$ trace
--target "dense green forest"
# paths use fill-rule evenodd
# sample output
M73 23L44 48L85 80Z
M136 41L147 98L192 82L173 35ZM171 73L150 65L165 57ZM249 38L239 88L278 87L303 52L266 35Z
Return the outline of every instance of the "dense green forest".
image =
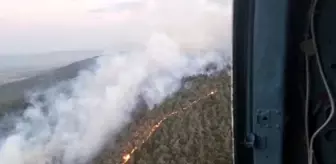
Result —
M231 149L232 145L231 140L231 112L230 99L231 93L230 86L230 77L225 70L215 75L208 76L204 75L192 77L184 79L184 87L178 92L169 98L166 99L163 103L151 110L141 110L145 112L131 124L123 130L115 144L113 144L113 148L106 148L94 161L95 164L113 164L117 163L140 164L232 164L231 153Z

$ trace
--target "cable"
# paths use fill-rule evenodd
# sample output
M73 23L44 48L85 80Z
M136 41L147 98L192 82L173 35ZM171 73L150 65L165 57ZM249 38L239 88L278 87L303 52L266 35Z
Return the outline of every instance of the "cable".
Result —
M312 4L311 9L310 25L312 41L314 50L315 50L316 60L317 65L322 79L324 85L329 98L331 109L330 113L326 121L315 131L311 137L309 145L309 151L308 160L308 164L313 164L313 155L314 151L313 149L314 141L317 136L326 126L331 120L334 114L335 110L335 105L332 93L327 81L326 77L323 70L320 57L317 46L315 32L314 24L315 14L316 7L318 0L314 0Z
M305 135L306 141L306 150L309 164L314 163L312 162L313 154L310 148L309 129L309 109L310 91L310 80L309 61L309 57L306 52L305 57L305 61L306 79L306 91L304 116ZM305 36L305 40L307 41L309 36L309 28L311 25L312 20L316 6L317 0L310 4L308 16L308 22L307 24ZM315 48L314 43L312 43L313 50L315 51L314 53L315 55L317 51Z
M306 89L304 107L305 108L304 113L304 124L305 130L306 148L307 156L309 156L309 140L310 142L309 135L309 109L310 91L310 73L309 58L311 54L308 54L312 52L307 52L307 51L304 47L303 50L305 53L305 73L306 85ZM309 31L312 8L313 3L311 3L309 9L310 10L307 15L308 22L305 30L305 34L304 37L305 41L307 41L309 37Z
M306 89L305 104L304 119L305 131L306 145L307 153L309 156L309 108L310 90L310 79L309 62L309 57L306 53L305 57L306 81Z

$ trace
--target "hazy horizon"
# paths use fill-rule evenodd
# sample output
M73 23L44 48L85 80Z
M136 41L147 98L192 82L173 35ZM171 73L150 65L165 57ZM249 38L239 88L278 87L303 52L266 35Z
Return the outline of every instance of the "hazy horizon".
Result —
M200 18L196 16L190 20L185 20L178 18L173 18L180 22L176 27L168 20L160 20L161 18L178 17L184 9L188 10L193 6L185 7L186 2L182 1L174 6L165 5L161 10L175 10L180 12L167 15L161 15L152 10L154 0L116 0L112 1L106 0L52 0L48 1L40 0L14 0L10 1L0 0L0 56L5 55L20 54L25 55L47 53L55 51L90 50L99 50L108 51L111 49L128 49L138 43L148 39L153 29L160 29L157 27L166 27L162 31L179 35L174 28L179 28L181 32L186 33L185 38L177 38L183 42L190 42L190 40L195 40L195 42L216 42L194 32L185 22L193 21L197 24L203 26L203 31L207 30L218 31L221 27L224 31L228 30L226 25L222 25L228 20L219 20L219 16L211 15L208 19L196 20ZM224 10L230 13L231 9L227 7L230 1L226 0L216 0L224 5L218 7L218 5L209 6L207 10ZM207 26L207 24L212 24L217 21L218 26L214 29ZM216 37L221 39L228 36L218 36ZM215 0L204 0L204 3L211 1ZM161 0L159 3L167 3ZM183 30L185 27L187 31Z
M0 55L0 85L18 80L23 80L23 79L37 75L46 71L65 66L75 62L101 55L104 52L96 50L97 51L91 50L84 50L80 51L78 50L76 51L55 51L46 53L28 54L14 54ZM50 59L52 55L52 61Z

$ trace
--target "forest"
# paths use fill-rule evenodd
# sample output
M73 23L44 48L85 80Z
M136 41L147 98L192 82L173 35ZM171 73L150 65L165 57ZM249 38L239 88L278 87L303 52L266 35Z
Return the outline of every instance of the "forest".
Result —
M142 110L142 114L138 114L136 119L128 126L124 129L116 141L105 149L94 161L95 164L109 164L113 163L130 164L225 164L232 164L232 149L231 102L230 76L228 71L222 71L211 75L203 75L185 78L183 81L183 86L180 91L165 100L164 102L150 110L146 109Z

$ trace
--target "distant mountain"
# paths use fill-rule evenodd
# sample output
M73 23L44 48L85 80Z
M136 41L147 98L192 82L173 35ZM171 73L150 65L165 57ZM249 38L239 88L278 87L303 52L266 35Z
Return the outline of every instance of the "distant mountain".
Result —
M26 92L31 90L40 89L42 90L50 87L62 81L68 80L76 77L81 70L89 68L95 63L96 56L88 59L82 60L60 68L45 72L40 75L29 78L23 80L5 84L0 86L0 115L7 110L5 109L16 108L18 107L23 108L24 103L24 97Z
M15 73L23 71L37 71L58 67L63 66L74 62L101 55L104 51L96 50L88 50L90 51L84 50L86 51L59 51L47 53L39 54L27 54L23 55L17 54L6 55L4 54L0 55L0 73L3 72L12 73L10 72L15 72Z

